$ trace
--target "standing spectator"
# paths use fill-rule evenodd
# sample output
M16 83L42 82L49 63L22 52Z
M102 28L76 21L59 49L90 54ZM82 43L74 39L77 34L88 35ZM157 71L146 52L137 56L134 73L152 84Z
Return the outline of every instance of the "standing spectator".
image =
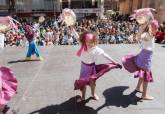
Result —
M156 40L155 42L157 43L161 43L165 38L165 32L163 28L161 27L159 27L158 31L157 31L155 36Z

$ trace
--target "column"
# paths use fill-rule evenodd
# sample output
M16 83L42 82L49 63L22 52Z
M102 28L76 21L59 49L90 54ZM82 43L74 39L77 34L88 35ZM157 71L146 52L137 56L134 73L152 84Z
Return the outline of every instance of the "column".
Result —
M68 8L71 8L71 0L68 0Z
M26 6L25 11L29 12L33 11L31 9L32 1L31 0L28 0L24 1L26 5L25 8Z
M95 0L92 0L92 6L96 5L95 4Z
M62 11L62 0L54 0L58 2L56 4L57 10L58 12Z
M100 18L103 18L104 16L104 0L100 0L100 8L101 10L100 14Z

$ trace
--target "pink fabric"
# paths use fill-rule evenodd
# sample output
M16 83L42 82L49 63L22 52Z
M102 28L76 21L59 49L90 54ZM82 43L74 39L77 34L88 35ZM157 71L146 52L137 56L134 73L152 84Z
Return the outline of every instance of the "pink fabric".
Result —
M138 70L138 67L135 65L134 60L136 56L134 55L128 54L130 55L127 55L123 57L122 58L122 62L124 67L128 72L133 73Z
M95 40L95 36L91 33L84 33L83 37L82 35L84 41L81 45L80 49L77 51L77 56L81 56L82 51L87 51L87 48L86 41Z
M145 70L141 69L140 69L134 73L134 77L136 78L141 77L139 78L144 78L144 81L147 82L153 82L152 72L150 71Z
M10 101L11 97L15 95L17 90L17 86L18 84L16 79L12 71L8 68L4 67L0 67L0 83L2 87L0 91L0 106L4 106L5 105Z
M4 17L0 17L0 23L6 25L7 27L10 23L10 21L8 17L8 16Z
M13 28L17 30L18 30L18 29L17 25L13 22L13 18L10 17L10 16L6 16L4 17L0 17L0 23L9 27L10 29Z
M155 19L151 21L151 26L155 28L156 29L160 28L159 27L159 24L157 20L156 21Z
M95 65L96 70L96 74L92 74L89 78L81 79L75 81L74 86L75 88L73 89L77 90L78 89L83 90L83 89L87 84L88 86L90 81L95 81L102 76L107 72L111 70L111 69L118 68L122 68L122 66L121 65L117 65L112 63L106 63L108 64L103 64Z
M76 15L75 14L71 9L65 8L64 10L63 8L62 15L63 17L67 16L71 16L76 19Z
M135 16L134 14L135 18L139 16L150 16L153 20L154 18L154 17L152 13L152 12L156 12L156 10L152 8L143 8L133 11L135 12Z
M87 51L87 46L82 44L81 45L81 46L79 50L77 52L77 56L81 56L82 51L85 50L83 51Z
M147 82L153 82L152 72L149 70L145 70L140 68L135 64L134 60L136 56L134 55L130 55L132 54L128 55L127 55L122 58L122 62L124 67L128 72L133 73L134 73L134 77L137 78L137 77L144 78L144 81Z

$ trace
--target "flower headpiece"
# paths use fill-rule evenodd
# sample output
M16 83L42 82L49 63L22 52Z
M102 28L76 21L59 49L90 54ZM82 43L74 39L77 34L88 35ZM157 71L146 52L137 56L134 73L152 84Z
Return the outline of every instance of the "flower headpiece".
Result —
M133 15L131 16L133 19L137 19L136 20L139 24L143 24L148 23L153 20L154 20L153 12L154 13L156 13L156 10L152 8L143 8L141 9L135 10Z
M80 41L81 39L80 43L81 41L81 46L79 50L77 52L77 56L81 56L81 54L83 50L86 51L87 51L87 48L86 41L93 41L91 40L95 41L96 39L96 37L93 33L89 32L84 32L81 36L81 37Z

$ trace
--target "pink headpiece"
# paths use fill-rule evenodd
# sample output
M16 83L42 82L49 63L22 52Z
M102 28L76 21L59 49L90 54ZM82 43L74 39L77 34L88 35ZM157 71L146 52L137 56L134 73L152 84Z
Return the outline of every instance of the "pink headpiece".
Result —
M80 48L77 52L77 56L81 56L82 51L85 50L83 51L87 51L87 48L86 41L94 40L95 38L95 36L93 34L89 32L86 32L82 34L82 43Z
M136 19L137 20L139 24L144 24L146 22L154 19L153 12L156 12L156 10L152 8L144 8L136 10L135 10L133 15L131 15L132 18L130 19Z
M9 16L4 16L6 17L0 17L0 22L1 26L4 25L2 26L4 27L0 27L0 30L10 29L14 28L14 29L18 30L18 28L16 24L13 22L20 23L14 19L13 18Z
M73 10L66 8L64 9L63 10L61 16L61 18L66 24L68 26L74 25L76 22L76 16L74 12L73 11Z
M159 28L159 24L157 20L153 19L155 20L153 20L150 22L151 26L157 29Z
M135 18L141 16L148 16L152 18L153 19L154 19L153 12L156 12L156 10L152 8L143 8L141 9L136 10L134 11L135 15L134 13Z

